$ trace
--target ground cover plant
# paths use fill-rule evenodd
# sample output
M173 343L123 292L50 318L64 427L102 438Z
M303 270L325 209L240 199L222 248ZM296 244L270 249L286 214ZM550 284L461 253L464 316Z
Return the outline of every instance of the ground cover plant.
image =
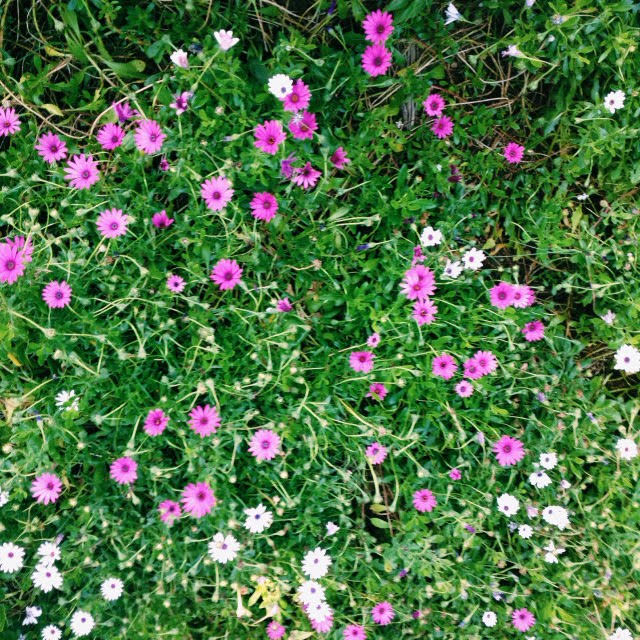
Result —
M452 4L427 0L274 2L68 0L34 4L8 0L0 10L0 444L0 638L376 639L399 637L634 640L639 630L638 404L640 280L638 274L638 5L631 2L503 0Z

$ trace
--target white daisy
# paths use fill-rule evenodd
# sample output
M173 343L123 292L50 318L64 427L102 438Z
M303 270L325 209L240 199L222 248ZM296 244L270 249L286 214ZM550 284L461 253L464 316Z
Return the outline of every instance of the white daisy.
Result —
M466 252L462 257L462 260L465 268L471 270L476 271L480 269L486 257L483 251L472 248Z
M453 261L447 260L443 273L443 275L454 279L458 278L461 273L463 269L462 265L460 261Z
M330 607L326 602L322 601L312 605L308 607L306 612L308 617L312 620L319 623L323 621L333 613Z
M14 573L22 568L24 561L24 549L10 542L0 544L0 571L7 573Z
M509 494L503 494L497 498L498 508L501 512L509 517L511 517L516 514L519 508L519 503L518 499L513 496Z
M123 592L123 581L114 577L110 577L103 581L100 588L103 598L108 601L114 601L120 598Z
M570 525L567 510L563 507L556 505L551 505L542 510L542 518L548 523L558 527L561 531Z
M79 637L88 635L92 630L95 624L93 618L90 613L82 610L77 610L73 615L71 619L70 624L74 636Z
M463 18L461 14L454 5L453 3L449 3L446 9L445 14L446 18L445 25L451 24L452 23Z
M261 533L270 527L273 521L273 513L267 510L264 505L260 504L255 508L244 509L244 513L248 516L247 517L243 526L252 533Z
M52 564L46 564L40 563L35 568L34 572L31 577L34 586L40 589L45 593L49 592L53 589L61 589L63 581L62 573Z
M562 479L560 483L561 488L566 490L570 488L572 486L570 482L569 483L566 479Z
M518 527L518 533L521 538L526 539L530 539L533 534L533 529L530 525L524 524L523 524Z
M9 499L9 493L8 491L0 490L0 507L1 507L8 503Z
M56 561L60 559L61 555L59 546L52 542L43 542L39 547L37 551L37 555L41 557L40 564L45 565L51 565Z
M522 53L516 45L510 45L509 47L501 52L502 57L518 57L522 56Z
M210 557L215 561L224 564L235 559L240 546L239 542L231 535L224 536L222 533L217 533L209 543L208 550Z
M26 607L25 612L25 618L21 624L25 625L37 624L38 619L42 613L42 608L35 606Z
M577 196L576 197L577 200L582 201L586 200L589 197L587 193L583 193Z
M625 99L625 93L621 90L617 90L607 94L604 99L604 105L606 110L613 114L618 110L623 108Z
M616 445L616 449L619 453L622 460L630 460L634 458L638 455L638 448L634 441L630 439L618 439Z
M545 562L554 564L558 562L558 556L563 554L566 550L563 548L556 548L552 540L548 545L543 548L546 552L544 558Z
M268 84L268 91L277 98L283 100L292 90L293 86L293 82L291 78L284 74L276 74L269 79Z
M327 522L326 525L327 532L327 536L331 536L335 534L339 529L338 525L332 522Z
M606 310L608 311L600 318L608 325L613 325L614 322L616 317L616 314L610 310Z
M608 636L608 640L633 640L633 637L631 633L628 629L620 628L622 627L617 627L613 633Z
M298 596L301 602L305 605L312 606L325 601L325 592L323 587L318 582L311 580L302 583L297 591Z
M63 408L66 412L71 410L78 411L78 399L76 395L74 390L68 391L63 390L58 393L55 397L55 403L58 408Z
M497 622L497 618L496 614L492 611L485 611L482 616L482 621L485 626L490 627L494 627Z
M318 547L316 549L309 551L304 555L302 563L302 571L309 577L314 580L324 577L328 571L332 561L324 549Z
M544 468L548 470L552 469L556 466L558 461L556 452L550 452L548 453L544 453L540 454L539 460L539 464Z
M62 636L62 632L57 626L53 625L48 625L42 629L41 636L42 640L59 640Z
M631 345L623 345L615 352L615 362L614 369L623 371L630 374L634 374L640 372L640 351Z
M529 477L529 482L537 488L545 488L551 484L551 478L543 471L539 471L532 473Z
M427 226L422 232L420 239L422 245L426 247L436 246L441 244L443 237L441 231L434 229L430 226Z

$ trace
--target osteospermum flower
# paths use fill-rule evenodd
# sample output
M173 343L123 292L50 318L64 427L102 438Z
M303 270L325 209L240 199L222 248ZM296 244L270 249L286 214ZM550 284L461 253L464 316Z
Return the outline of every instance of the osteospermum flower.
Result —
M439 356L435 357L432 362L432 373L438 377L448 380L453 376L458 368L454 358L450 354L444 353Z
M253 216L258 219L267 222L271 221L275 216L278 210L278 204L276 198L271 193L265 192L255 193L250 205Z
M42 135L41 135L35 148L40 156L49 164L52 164L67 157L67 150L66 143L55 134L48 132Z
M303 573L313 580L317 580L323 578L327 573L332 561L330 557L324 549L318 547L305 553L302 562L302 569Z
M496 498L497 502L498 510L508 517L512 517L518 512L519 508L519 503L518 499L513 496L509 494L505 493Z
M365 34L367 40L375 44L382 44L388 39L394 30L393 23L393 18L392 14L380 10L376 10L368 14L365 18L362 24Z
M384 399L388 393L388 391L385 385L381 383L372 383L369 388L369 392L366 395L366 397L372 397L380 400L384 400Z
M192 430L203 438L216 432L217 428L221 423L217 408L208 406L208 404L203 406L196 406L189 414L190 417L189 424Z
M346 151L342 147L338 147L330 157L330 162L338 169L342 169L352 161L347 157Z
M456 384L455 389L457 395L464 398L469 397L473 394L473 385L465 379Z
M413 317L419 326L431 324L435 319L438 309L438 308L428 297L423 301L418 300L414 303L413 312Z
M219 46L223 51L227 51L239 42L239 38L234 37L232 30L219 30L213 34Z
M56 474L48 473L44 473L35 478L32 483L30 489L32 495L36 501L42 504L56 503L62 489L62 483Z
M122 580L114 577L110 577L103 581L100 587L101 594L106 601L114 601L119 599L123 592L123 588L124 586Z
M287 95L293 90L293 81L288 75L282 74L276 74L269 79L268 84L268 90L272 95L280 100L284 100Z
M365 453L368 460L373 464L377 465L382 463L386 459L387 455L387 450L380 442L375 442L368 446Z
M391 604L386 601L384 601L377 604L372 608L371 613L373 621L378 624L383 626L389 624L395 615L394 611Z
M201 518L210 512L216 503L216 498L213 491L209 485L204 482L188 484L183 490L181 500L184 511L197 518Z
M230 201L234 193L231 183L225 176L208 178L206 181L201 184L201 196L205 201L207 208L213 211L218 211L224 208Z
M50 565L59 560L61 556L60 548L57 543L47 541L42 543L38 548L36 553L41 558L39 564L46 566Z
M174 95L174 101L169 106L176 111L176 115L181 115L188 109L188 105L189 101L193 96L193 92L187 91Z
M515 308L526 308L534 304L535 300L535 293L528 285L515 285L512 287L513 299L512 303Z
M634 374L640 372L640 350L633 346L628 344L622 344L617 350L614 355L615 360L614 369L623 371L629 374Z
M472 248L463 254L462 259L465 269L467 269L475 271L481 268L486 256L483 251Z
M477 351L473 358L474 362L478 369L481 376L488 375L494 372L498 366L497 360L493 353L489 351Z
M151 436L156 436L161 434L165 429L169 421L169 418L162 409L153 409L148 412L144 425L144 431Z
M294 169L293 164L297 159L295 154L290 154L287 158L283 159L280 164L281 168L281 173L284 178L291 179L294 174Z
M0 571L7 573L14 573L20 570L23 566L25 553L23 548L10 542L0 544Z
M208 552L211 559L218 563L225 564L230 561L234 560L240 547L240 544L233 535L229 534L225 536L221 533L216 533L208 545Z
M413 495L413 505L418 512L431 512L437 503L435 495L428 489L417 490Z
M435 277L432 271L428 268L418 264L405 272L403 280L401 284L401 292L410 300L419 300L424 301L428 296L433 295L436 289L435 282Z
M167 135L163 133L159 123L153 120L143 120L138 122L138 126L134 135L134 140L137 148L142 152L146 154L151 154L159 152Z
M5 108L0 108L0 137L12 135L20 130L21 123L16 111L12 108L9 107Z
M285 96L283 105L285 110L294 113L305 109L309 106L311 95L309 88L307 86L302 80L298 79L293 85L291 91Z
M55 625L50 624L46 626L42 629L41 636L42 640L60 640L62 636L62 632L60 628Z
M513 299L513 286L506 282L499 282L498 284L493 286L490 290L490 300L492 305L500 309L504 309L512 305Z
M436 117L440 117L445 107L445 101L442 96L438 93L433 93L428 96L426 100L422 103L425 111L428 116Z
M112 239L126 234L127 230L128 219L121 209L112 208L101 212L96 222L97 227L101 234L108 239Z
M13 238L6 238L5 242L10 246L17 248L20 252L21 259L26 264L32 261L33 246L30 239L20 235Z
M302 168L296 167L293 168L292 181L297 185L305 189L314 187L318 179L321 175L321 172L313 168L309 160Z
M535 616L526 608L513 610L511 618L513 626L519 631L525 632L535 625L536 621Z
M96 136L97 140L104 150L112 150L120 146L121 146L125 133L123 129L117 124L113 123L109 123L101 127Z
M447 116L441 116L435 120L431 128L432 132L440 139L444 139L448 137L452 134L454 126L453 120Z
M522 161L525 148L522 146L514 142L509 142L506 146L503 153L504 156L507 161L512 164L516 164Z
M638 447L632 439L622 438L617 440L615 447L619 454L621 459L626 460L630 460L634 458L638 455Z
M157 228L163 229L167 228L173 224L174 219L168 217L165 210L161 210L161 211L154 213L152 217L152 224Z
M68 163L64 171L65 175L63 179L68 180L71 186L79 190L88 189L99 180L99 172L97 163L93 159L91 155L80 154L72 156Z
M378 332L374 332L368 337L367 342L367 346L374 348L378 346L380 342L380 336Z
M270 527L273 522L273 513L267 509L264 505L261 504L254 508L243 509L246 516L244 524L245 528L252 533L257 534L261 533L265 530Z
M15 283L19 277L24 274L25 267L22 252L14 245L7 243L2 243L0 246L0 282L5 282L9 284Z
M167 288L171 291L175 293L179 293L184 290L186 285L185 281L182 277L173 274L169 274L166 282Z
M279 452L281 441L280 436L272 430L268 429L260 429L251 438L248 449L251 454L259 460L272 460Z
M170 58L174 65L182 68L189 69L188 53L181 49L179 49L171 53Z
M325 590L317 581L309 580L304 582L298 587L297 592L298 598L303 605L312 606L325 601Z
M391 52L382 45L378 44L373 44L366 48L362 55L361 66L366 73L373 77L385 74L392 63L392 57Z
M221 290L230 290L240 283L243 271L236 261L231 259L222 259L214 265L209 278L218 285Z
M273 155L277 153L280 144L287 138L280 122L275 120L270 120L256 126L254 130L255 141L253 146L267 153Z
M137 115L137 111L132 109L128 102L120 102L116 103L112 103L112 107L116 116L121 124Z
M300 114L298 114L290 121L288 126L290 131L295 139L303 140L312 138L314 133L318 127L315 114L305 111Z
M283 298L278 300L276 304L276 307L279 312L290 312L293 308L293 307L287 296Z
M51 308L62 308L69 305L71 299L72 289L70 285L65 281L52 281L45 286L42 292L42 297L46 304Z
M131 484L137 479L137 464L131 457L121 457L113 462L110 467L110 475L118 484Z
M623 108L625 99L625 95L624 91L620 90L616 90L609 93L605 96L604 101L604 105L606 110L613 114L619 109Z
M343 636L344 640L366 640L366 632L364 626L352 624L347 626L343 631Z
M75 637L82 637L87 635L91 632L95 625L94 620L90 613L82 610L78 610L72 615L70 623L71 629Z
M349 357L349 364L354 371L359 372L368 373L373 369L375 354L369 351L357 351L351 353Z
M160 519L169 526L171 526L175 520L181 516L181 509L179 503L172 500L165 500L159 504L158 510L160 513Z
M522 330L525 340L529 342L541 340L544 336L544 325L541 320L536 320L525 324Z
M286 632L286 628L277 621L273 620L267 625L266 632L269 640L279 640L283 637Z
M525 455L525 451L522 442L518 439L507 436L502 436L495 444L492 451L496 454L496 458L500 466L510 466L515 464L521 460Z

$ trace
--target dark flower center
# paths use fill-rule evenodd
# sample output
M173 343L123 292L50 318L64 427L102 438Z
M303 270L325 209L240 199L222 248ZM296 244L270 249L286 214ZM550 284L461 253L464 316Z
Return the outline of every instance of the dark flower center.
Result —
M203 501L205 500L205 494L203 491L199 491L201 492L198 492L197 496L196 496L198 500Z
M512 448L510 444L505 444L503 447L503 452L506 453L510 453L512 449Z
M63 298L63 293L60 291L56 291L55 296L55 298L59 300Z
M50 147L50 152L56 154L58 150L58 148L55 144Z
M382 58L378 56L379 57L375 57L373 61L374 66L381 66L382 64Z
M129 472L129 466L127 464L123 464L125 465L122 465L122 472L127 473Z
M221 198L221 196L220 192L216 191L212 193L212 198L216 200Z
M5 266L6 269L8 270L12 270L16 267L16 263L15 261L10 259L11 260L6 261Z
M90 173L89 171L85 169L81 174L81 177L85 179L88 179L90 175Z
M49 482L47 485L47 489L52 490L53 490L54 486L52 482Z
M152 134L149 136L149 140L152 142L155 142L157 138L157 136L156 134Z
M270 447L270 443L269 440L263 440L261 444L261 446L263 449L267 449Z
M231 281L233 278L233 272L231 271L227 271L224 275L224 279L227 281Z
M110 225L110 229L114 230L118 229L118 223L114 221Z
M274 136L269 136L267 139L267 143L271 145L274 144L275 144L275 140Z

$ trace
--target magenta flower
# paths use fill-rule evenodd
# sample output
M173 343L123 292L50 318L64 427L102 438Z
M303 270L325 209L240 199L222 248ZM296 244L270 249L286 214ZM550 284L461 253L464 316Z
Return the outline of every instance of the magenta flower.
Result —
M152 154L158 152L162 148L163 142L166 137L158 123L152 120L140 120L134 136L136 147L142 152L146 154Z
M314 187L318 179L321 175L321 172L313 168L309 161L301 168L294 167L292 181L297 185L305 189Z
M526 608L523 608L512 611L512 621L513 625L518 631L525 632L535 625L536 619L534 615Z
M427 512L431 512L437 504L436 498L430 490L426 489L416 491L413 495L413 505L417 511L422 513Z
M171 526L175 520L181 516L181 509L179 503L172 500L166 500L161 502L157 510L160 512L160 519L169 526Z
M435 376L443 378L444 380L448 380L454 375L458 368L455 360L451 355L444 353L439 356L435 357L432 362L432 372Z
M0 108L0 137L12 135L20 130L21 122L14 109L9 107L5 108Z
M235 191L231 187L231 183L225 176L220 177L214 177L207 180L201 184L201 195L209 209L213 211L218 211L223 209L230 201Z
M137 463L132 459L128 457L121 457L113 462L110 467L110 475L118 484L131 484L137 479Z
M347 157L346 152L342 147L338 147L330 157L330 162L338 169L343 169L351 160Z
M372 397L378 399L382 401L388 393L388 391L383 383L374 383L369 386L369 391L366 395L366 397Z
M438 307L427 297L422 301L418 300L414 303L413 312L413 317L419 326L426 324L431 324L435 319L438 309Z
M56 502L62 490L62 483L57 475L50 473L44 473L35 478L32 483L30 490L32 495L37 502L45 505Z
M366 73L373 77L384 75L391 65L392 59L391 52L382 45L376 44L369 45L362 55L361 66Z
M183 291L186 285L185 280L181 277L177 275L169 274L167 278L166 284L168 289L175 293L179 293Z
M253 146L267 153L273 155L277 153L280 144L287 138L280 122L275 120L270 120L256 126L254 130L255 141Z
M173 224L174 219L168 217L165 210L161 210L161 211L153 214L152 219L152 223L156 228L160 228L162 229L167 228Z
M384 461L387 456L387 450L380 442L375 442L367 447L366 452L366 456L371 463L376 465L380 464Z
M68 163L64 171L65 174L64 179L70 182L71 186L79 190L88 189L99 180L99 176L98 165L93 159L91 155L80 154L72 156Z
M423 301L435 292L436 288L435 283L435 277L432 271L419 263L405 272L403 280L401 284L401 292L410 300L418 300Z
M513 306L516 308L526 308L533 305L535 301L535 294L533 290L526 285L513 285Z
M322 620L318 620L315 618L309 618L310 625L316 632L325 634L329 632L333 625L333 612L330 611L326 617Z
M382 44L388 39L394 30L392 14L380 10L376 10L368 14L365 18L362 24L365 34L367 40L375 44Z
M270 460L276 456L279 452L281 441L280 437L273 431L268 429L260 429L252 437L249 444L249 448L250 453L259 460Z
M372 348L374 348L378 346L380 342L380 336L378 332L374 332L368 337L367 341L367 345Z
M293 308L293 307L288 298L289 297L285 297L277 301L276 307L278 311L283 312L290 312Z
M366 640L366 632L364 626L356 625L352 624L347 626L343 631L343 636L344 640Z
M192 483L188 484L184 489L182 493L181 501L185 512L189 513L196 518L200 518L208 514L216 504L216 498L210 486L207 483L201 482L196 484Z
M278 204L276 198L271 193L265 192L255 193L250 205L254 217L260 220L267 222L271 221L276 215L278 208Z
M16 236L13 238L6 238L5 242L10 246L12 246L19 250L22 261L26 264L32 261L33 246L30 239L27 239L23 236Z
M522 330L525 340L529 342L541 340L544 336L544 325L541 320L536 320L526 324Z
M524 147L514 142L509 142L506 146L503 154L507 161L512 164L516 164L521 162L525 149Z
M313 134L317 129L318 127L315 114L305 111L301 114L296 114L289 123L289 129L295 139L303 140L313 138Z
M373 621L378 624L383 626L389 624L395 615L391 603L384 601L377 604L372 608L371 613Z
M98 229L103 236L109 239L115 238L126 234L128 221L127 216L119 209L112 208L112 209L103 211L99 216L96 223Z
M284 635L286 631L286 628L275 620L272 620L267 626L266 631L267 635L270 640L280 640Z
M174 96L174 102L170 104L171 108L175 109L177 115L180 115L186 111L188 107L189 100L193 97L193 93L189 91L185 91Z
M132 110L128 102L124 102L122 103L112 103L112 107L120 123L123 123L137 115L137 111Z
M243 270L234 259L221 259L214 265L209 278L218 285L220 290L228 290L232 289L241 282L241 278Z
M148 412L143 428L146 433L151 436L159 436L165 429L169 421L169 418L162 409L153 409Z
M97 140L104 150L112 150L120 146L121 146L125 133L123 129L117 124L113 123L109 123L101 127L96 136Z
M67 157L67 150L66 143L55 134L48 132L39 137L36 147L35 148L39 154L47 163L52 164Z
M66 306L70 303L72 291L71 286L64 280L62 281L52 281L45 286L42 292L42 297L46 304L51 308L62 308Z
M203 438L216 432L221 423L217 408L208 406L208 404L203 406L196 406L189 414L190 417L189 424L192 430Z
M438 93L433 93L428 96L426 100L422 103L425 111L428 116L436 117L440 117L446 105L444 100L442 96Z
M170 167L169 163L166 157L167 156L163 156L160 161L159 165L159 169L162 171L168 171Z
M510 466L515 464L521 460L525 455L525 451L522 443L520 440L507 436L502 436L495 444L492 450L496 454L496 458L500 466Z
M435 120L431 128L432 132L440 139L444 139L448 137L452 134L454 126L452 119L447 116L441 116Z
M449 473L449 477L453 480L457 480L461 479L462 475L459 469L455 468L451 469Z
M473 393L473 387L471 383L465 380L463 380L456 384L455 389L456 393L461 397L465 398L471 396Z
M303 81L299 79L293 85L291 92L285 96L283 105L285 111L296 112L306 109L309 105L311 96L309 89Z
M12 285L18 278L24 274L25 266L22 252L16 245L5 242L0 245L0 282L5 282Z
M297 158L294 154L290 154L287 158L283 159L280 164L281 166L281 172L284 177L288 179L292 178L294 171L294 167L291 165L295 162Z
M352 369L357 372L369 373L373 368L375 355L369 351L357 351L351 353L349 357L349 363Z
M479 366L474 356L465 361L463 366L464 368L464 377L473 380L479 379L484 375L482 370Z
M504 309L512 305L514 293L512 285L506 282L501 281L490 289L490 300L492 305L500 309Z
M491 351L479 351L474 354L473 358L477 367L478 367L481 376L487 375L493 373L497 369L498 365L497 359Z

